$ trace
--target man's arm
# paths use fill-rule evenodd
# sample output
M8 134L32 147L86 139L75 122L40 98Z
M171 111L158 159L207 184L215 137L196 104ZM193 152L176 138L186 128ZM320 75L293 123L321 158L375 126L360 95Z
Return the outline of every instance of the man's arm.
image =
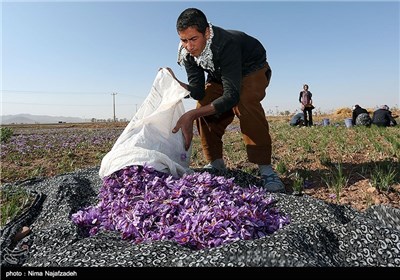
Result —
M212 115L216 113L216 111L213 105L212 104L208 104L199 108L193 109L185 113L180 117L172 131L174 133L178 132L180 128L181 130L185 140L185 150L188 150L192 141L193 135L193 124L194 120L205 116Z
M353 110L352 115L352 121L354 125L356 122L356 114L355 110Z

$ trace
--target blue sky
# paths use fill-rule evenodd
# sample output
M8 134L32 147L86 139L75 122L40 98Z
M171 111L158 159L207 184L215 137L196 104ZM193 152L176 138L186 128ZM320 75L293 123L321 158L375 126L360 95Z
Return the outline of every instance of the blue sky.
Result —
M185 71L176 62L179 39L175 27L177 17L185 8L196 7L202 9L212 24L224 28L241 30L256 37L264 44L273 73L263 104L267 114L288 110L292 112L299 110L298 95L304 83L308 84L313 95L315 107L323 112L330 112L341 107L350 107L357 103L366 108L374 108L382 104L399 107L400 103L399 69L400 5L399 1L357 1L353 2L341 1L330 2L320 1L257 1L253 2L225 1L180 1L176 2L166 1L147 2L129 1L113 2L101 1L3 1L1 5L2 17L2 48L1 115L25 113L43 115L90 118L113 118L113 93L115 93L116 117L130 119L147 96L159 68L168 66L174 70L179 79L186 81ZM194 101L184 101L187 109L194 108Z

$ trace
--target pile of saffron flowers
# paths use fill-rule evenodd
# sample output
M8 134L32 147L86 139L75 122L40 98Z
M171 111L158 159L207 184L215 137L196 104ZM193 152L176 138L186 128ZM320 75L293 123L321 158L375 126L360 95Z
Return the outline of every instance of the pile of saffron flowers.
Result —
M181 178L175 178L168 174L160 172L148 165L141 166L133 165L122 169L104 178L99 194L100 201L97 206L89 206L71 215L71 220L89 236L93 236L100 230L119 231L123 239L130 240L135 243L149 242L161 240L170 240L192 249L201 249L215 247L242 239L243 240L257 239L274 232L290 222L290 218L282 214L274 205L274 201L262 188L254 186L242 187L234 183L234 178L229 179L206 172L199 172L185 175Z

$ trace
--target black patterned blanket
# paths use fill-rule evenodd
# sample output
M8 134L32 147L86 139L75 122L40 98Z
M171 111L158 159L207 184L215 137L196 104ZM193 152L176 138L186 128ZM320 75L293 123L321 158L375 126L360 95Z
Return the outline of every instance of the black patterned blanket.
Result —
M75 224L71 222L71 215L84 207L97 204L99 190L103 184L98 175L98 167L46 179L29 180L18 184L32 193L37 198L32 206L24 213L1 229L1 267L163 267L210 267L242 266L259 267L350 267L367 266L400 267L400 210L382 205L372 207L363 212L359 212L351 208L327 203L305 195L301 196L282 194L273 194L277 207L291 218L291 222L272 234L254 240L241 240L217 247L199 250L192 250L171 241L161 241L139 244L134 244L121 238L120 234L110 231L101 231L90 237L81 235ZM13 241L13 236L22 226L30 226L31 233L17 242ZM3 185L2 188L10 188L14 185Z

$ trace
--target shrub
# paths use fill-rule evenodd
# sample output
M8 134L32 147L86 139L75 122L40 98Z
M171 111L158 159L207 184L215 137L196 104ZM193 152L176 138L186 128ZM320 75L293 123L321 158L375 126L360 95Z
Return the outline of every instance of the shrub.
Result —
M7 127L1 127L1 142L5 142L9 140L12 136L13 134L13 130L11 128Z

